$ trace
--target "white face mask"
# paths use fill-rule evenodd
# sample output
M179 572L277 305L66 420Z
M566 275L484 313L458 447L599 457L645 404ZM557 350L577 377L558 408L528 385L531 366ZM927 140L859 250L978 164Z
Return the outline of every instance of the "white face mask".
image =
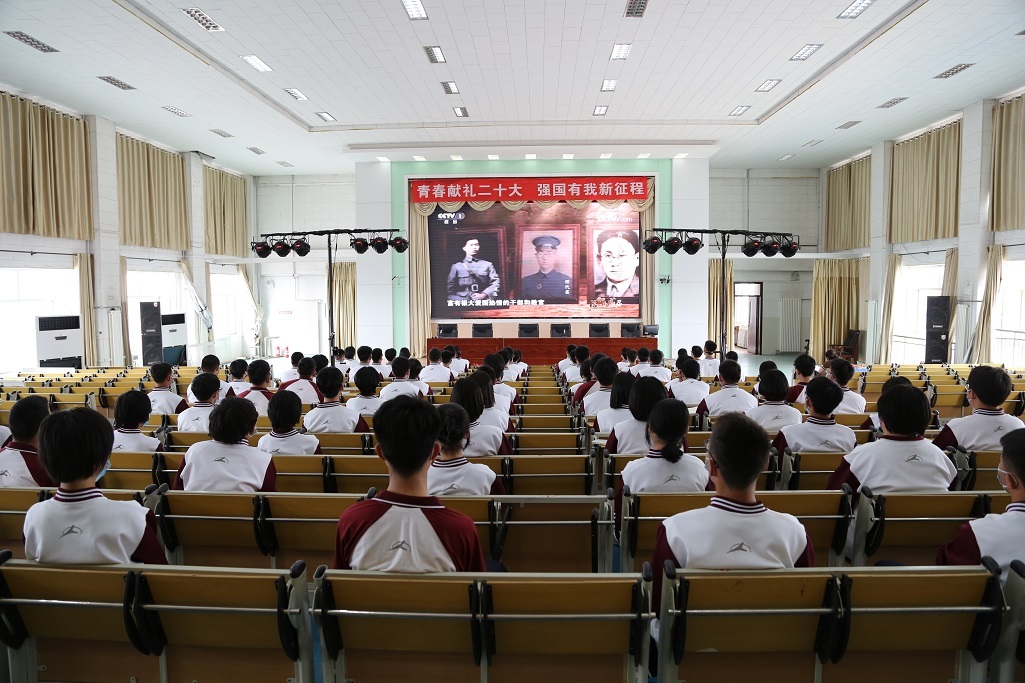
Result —
M1002 474L1005 477L1009 476L1009 472L998 467L997 466L996 475L997 480L1001 487L1005 492L1009 492L1007 487L1001 477Z

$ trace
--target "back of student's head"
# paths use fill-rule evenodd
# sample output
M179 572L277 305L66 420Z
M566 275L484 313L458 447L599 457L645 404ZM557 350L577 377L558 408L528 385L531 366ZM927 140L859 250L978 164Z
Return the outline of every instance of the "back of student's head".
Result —
M277 434L283 434L292 431L298 423L301 417L303 405L299 395L291 391L277 391L269 401L267 409L272 428Z
M979 365L971 370L968 377L968 387L983 405L996 408L1001 406L1010 394L1013 388L1012 380L1006 371L1001 368L983 365Z
M784 401L789 389L789 383L786 376L782 371L776 370L770 370L761 376L759 383L759 393L764 397L766 401Z
M380 374L375 368L364 367L356 371L353 380L361 396L375 396L377 387L380 385Z
M567 357L571 359L575 358L575 354L576 346L575 344L568 344L566 348Z
M896 386L905 385L911 386L912 384L911 380L904 376L895 376L886 380L881 388L880 393L884 393L889 389Z
M767 360L762 362L759 366L758 377L760 379L766 375L769 372L773 370L777 370L777 364L771 360Z
M727 413L719 418L713 427L708 444L708 453L716 464L725 483L733 489L745 489L753 485L764 470L769 459L770 443L766 430L753 420L742 413Z
M592 368L592 374L597 381L602 386L610 386L613 382L618 372L618 366L614 360L606 357L598 361Z
M704 351L709 354L715 353L717 349L717 345L715 341L711 340L707 340L704 344Z
M240 380L246 375L249 365L245 360L240 358L231 362L229 366L229 371L233 379Z
M677 351L677 358L679 359L687 357L687 351L686 349L681 347Z
M828 378L821 376L811 379L805 389L807 402L815 412L821 415L830 415L839 406L843 399L843 392L839 385Z
M507 366L512 361L513 357L512 349L507 347L502 349L498 353L505 361Z
M1010 431L1000 439L1002 450L1002 457L1007 470L1021 482L1025 482L1025 427Z
M686 357L677 360L677 368L687 379L699 379L701 370L698 361L692 358Z
M173 370L171 364L160 362L152 365L150 367L149 373L152 380L158 384L165 382L171 375Z
M816 363L813 357L805 353L797 356L794 361L793 365L799 375L806 377L811 377L815 371Z
M695 358L699 358L703 356L703 351L702 347L698 345L691 346L691 355Z
M656 349L651 351L650 358L651 365L660 366L664 363L664 354L660 349Z
M143 391L128 391L118 397L114 411L114 427L118 429L137 429L141 424L145 424L149 419L152 409L150 397Z
M209 435L215 441L226 444L234 444L244 440L255 431L258 415L255 405L251 401L234 397L227 397L211 411L209 422ZM280 393L294 393L292 392L275 392L275 398Z
M409 373L408 375L409 379L419 379L419 376L423 368L422 364L419 359L413 358L409 358Z
M469 375L469 378L477 382L481 389L484 409L490 408L495 405L494 382L493 370L489 366L485 366Z
M590 351L588 347L583 345L578 345L574 351L574 360L578 363L582 361L590 356Z
M439 348L435 347L431 348L428 354L428 358L431 363L437 363L441 361L442 357L442 352Z
M371 358L373 363L378 364L382 362L383 356L383 349L376 347L372 349Z
M454 353L450 350L445 350L441 351L440 358L441 363L445 365L450 364L454 357Z
M450 402L460 405L467 411L471 422L477 421L482 414L485 407L481 385L475 380L467 376L456 381L453 386L450 398ZM375 426L380 418L375 412Z
M220 359L215 355L210 354L203 357L201 361L201 371L209 373L217 373L220 368Z
M932 417L929 401L922 390L909 385L898 385L880 394L877 403L877 411L880 419L889 434L908 436L921 436L928 427Z
M391 367L392 369L392 373L395 378L404 378L408 376L410 366L410 362L408 358L399 355L393 362Z
M854 373L854 369L850 362L844 359L838 358L833 360L830 369L834 380L842 387L846 387L853 377Z
M659 401L668 399L665 388L659 380L652 376L637 378L632 388L629 398L629 409L633 418L643 422L647 422L654 407Z
M318 373L315 380L318 388L326 399L339 396L342 390L344 378L343 373L338 368L332 367L326 367Z
M739 354L735 351L729 351L724 354L725 360L737 362L739 361Z
M444 450L450 451L463 448L465 443L470 421L467 411L461 405L449 402L440 405L436 408L440 419L440 426L438 441Z
M296 367L300 361L304 358L304 353L297 351L291 353L290 357L290 361L293 367Z
M266 360L255 360L249 365L248 369L249 381L256 386L262 386L270 380L271 376L271 366Z
M628 360L631 364L637 360L637 351L634 349L629 349L628 352Z
M476 372L486 373L490 378L493 384L498 377L494 368L486 364L483 364L477 368Z
M741 367L738 362L730 360L724 360L719 367L719 376L724 384L735 384L739 382L742 376L742 372Z
M391 468L400 476L409 477L419 472L428 461L433 452L439 434L441 421L437 411L430 403L408 395L401 395L384 403L375 413L373 427L377 444Z
M50 414L50 404L48 398L43 395L29 395L15 402L10 411L9 418L9 426L13 441L27 442L32 440L37 434L42 421Z
M588 358L580 362L579 366L580 376L583 381L592 381L592 360Z
M220 389L220 379L213 373L204 372L196 375L190 385L193 394L198 402L208 402Z
M312 357L315 363L315 372L319 373L320 371L328 366L330 362L326 355L322 354L316 354Z
M617 374L613 382L610 397L610 407L615 409L626 408L629 406L630 395L636 380L636 376L630 372L622 372Z
M301 359L296 369L301 379L309 379L316 373L316 364L312 356Z
M647 347L641 347L637 349L637 360L642 363L649 362L650 358L651 352Z
M404 357L408 359L411 357L411 353L410 349L406 347L402 347L399 351L398 356ZM457 354L458 352L458 346L457 348Z
M522 362L523 354L521 349L513 349L513 361L517 363Z
M826 361L831 361L835 360L839 358L837 354L834 350L830 349L825 352L824 357Z
M390 364L394 359L397 355L397 350L394 348L388 347L390 348L385 349L384 354L385 360Z
M630 348L628 347L623 347L621 350L621 356L624 360L628 360Z
M368 346L360 346L356 351L356 356L359 361L365 363L371 359L372 352L372 348Z
M347 360L355 359L356 351L355 347L350 345L350 346L345 347L344 351L344 355Z
M685 402L673 399L665 399L655 404L648 419L648 432L659 437L666 444L661 450L662 457L670 463L677 463L683 455L683 441L687 433L689 424L689 412Z
M489 366L494 369L498 378L501 379L506 365L505 359L499 354L488 354L484 360L484 364Z
M75 482L98 474L107 462L112 452L114 437L112 428L108 420L97 411L85 407L55 412L44 419L38 429L39 439L38 453L43 467L54 481L60 483Z

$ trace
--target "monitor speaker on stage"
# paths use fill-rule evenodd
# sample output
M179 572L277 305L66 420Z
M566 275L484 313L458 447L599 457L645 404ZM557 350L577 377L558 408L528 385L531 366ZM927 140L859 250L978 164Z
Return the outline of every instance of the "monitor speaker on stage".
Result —
M626 338L637 338L641 337L641 323L621 323L621 337Z
M589 337L596 338L606 338L610 337L610 327L608 323L589 323Z
M458 335L458 326L455 324L437 324L437 336L440 338L456 338Z
M472 325L472 332L471 336L474 338L489 338L493 337L493 327L491 323L483 324L475 324Z
M647 337L654 337L658 336L659 332L659 324L655 324L651 325L643 325L643 335Z
M551 324L550 329L550 336L554 338L568 338L571 334L571 324Z
M518 327L518 337L525 338L539 338L539 324L524 324L520 323Z

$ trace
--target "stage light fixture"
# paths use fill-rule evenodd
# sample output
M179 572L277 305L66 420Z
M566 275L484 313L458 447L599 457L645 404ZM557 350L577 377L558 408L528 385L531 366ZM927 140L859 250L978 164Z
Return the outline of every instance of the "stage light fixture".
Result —
M695 236L693 237L688 237L684 242L683 249L689 255L695 255L703 246L703 242L699 236Z
M779 252L781 245L781 239L769 236L764 239L761 251L765 256L770 257L774 256Z
M270 245L265 240L260 242L255 242L251 243L251 250L256 253L259 258L267 258L272 252Z
M350 240L350 247L354 249L357 254L363 254L367 252L369 248L369 241L364 237L355 237Z
M667 254L674 255L684 246L684 242L678 234L664 241L663 249Z
M297 238L291 245L292 250L298 257L304 257L308 255L311 249L310 245L306 238Z
M390 240L389 245L398 253L403 253L408 250L409 244L408 240L400 236L396 236Z
M787 258L791 258L799 251L800 247L799 243L795 240L789 238L784 240L780 248L780 253Z
M742 253L748 257L752 257L760 251L762 247L762 243L761 240L754 238L749 238L742 247Z
M370 245L376 253L381 254L385 253L389 247L389 243L388 239L382 236L376 236L370 241Z
M280 239L275 241L271 248L279 257L286 257L291 251L291 246L287 240Z
M644 251L650 254L655 254L663 245L662 239L656 235L651 235L644 240L643 245Z

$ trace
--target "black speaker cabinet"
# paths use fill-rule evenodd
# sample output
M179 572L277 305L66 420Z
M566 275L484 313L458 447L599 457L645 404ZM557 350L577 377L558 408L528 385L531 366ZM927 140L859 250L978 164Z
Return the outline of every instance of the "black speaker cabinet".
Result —
M160 334L161 330L161 315L159 302L140 302L140 316L141 332L143 335L152 334Z
M950 311L951 296L929 296L926 303L925 358L925 363L944 363L948 362Z
M163 362L164 357L163 350L160 304L159 302L140 302L140 318L142 343L141 356L143 365L151 365L155 363Z

